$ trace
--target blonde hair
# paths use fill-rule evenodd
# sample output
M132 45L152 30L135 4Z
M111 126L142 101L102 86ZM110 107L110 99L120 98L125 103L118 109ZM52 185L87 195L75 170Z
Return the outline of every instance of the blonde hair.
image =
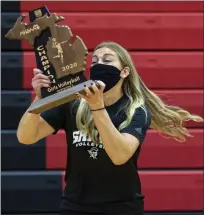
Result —
M155 129L160 134L169 138L173 138L177 141L185 141L187 136L191 136L188 131L183 125L184 121L192 120L198 122L204 121L203 119L196 115L192 115L187 111L179 107L175 106L171 106L164 103L159 96L154 93L147 88L141 79L137 72L130 55L125 49L118 44L113 42L103 42L96 47L95 50L105 47L110 49L115 52L116 52L123 67L127 66L130 68L130 72L128 76L124 79L123 86L123 90L124 94L128 97L129 102L123 108L125 111L126 116L126 120L120 124L119 129L120 130L128 126L130 123L137 107L142 107L146 114L146 107L148 108L151 114L151 123L150 128ZM78 129L82 131L94 141L92 142L99 143L99 136L90 110L88 104L84 99L80 99L76 117L76 122Z

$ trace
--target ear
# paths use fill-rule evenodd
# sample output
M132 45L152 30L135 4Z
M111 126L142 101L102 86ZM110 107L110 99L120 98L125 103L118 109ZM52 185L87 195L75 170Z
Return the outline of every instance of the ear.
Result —
M121 71L120 76L120 77L124 79L125 78L129 75L130 71L130 68L128 67L126 67Z

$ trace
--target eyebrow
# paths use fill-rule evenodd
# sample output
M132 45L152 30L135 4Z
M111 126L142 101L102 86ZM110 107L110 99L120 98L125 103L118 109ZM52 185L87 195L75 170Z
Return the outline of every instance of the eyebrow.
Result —
M106 53L108 54L104 54L104 56L109 56L107 55L112 56L114 57L114 55L112 54ZM91 58L97 57L98 59L98 56L97 55L93 55L93 57Z

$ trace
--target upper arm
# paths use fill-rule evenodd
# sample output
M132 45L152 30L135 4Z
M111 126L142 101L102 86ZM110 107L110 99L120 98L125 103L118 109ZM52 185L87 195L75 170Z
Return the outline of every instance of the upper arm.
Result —
M125 155L122 160L119 161L118 164L122 164L124 163L131 158L138 148L141 143L143 142L146 135L146 132L149 127L150 123L150 113L148 112L144 113L146 112L142 109L140 108L136 110L131 122L127 127L121 130L121 133L126 143L125 148L128 150L124 150L124 152L126 151Z
M123 135L128 134L132 136L132 142L134 139L136 144L138 142L139 144L143 143L144 139L145 139L146 133L150 125L151 119L150 113L147 108L145 112L142 108L137 108L139 109L136 109L135 113L133 116L131 123L125 128L121 130L121 132Z
M43 138L48 136L55 132L55 129L41 117L40 118L39 125L36 137L36 142L42 139Z
M53 108L46 111L42 113L41 114L38 131L37 134L37 139L39 140L47 136L53 134L55 134L59 131L57 130L64 129L65 127L65 121L66 119L64 109L62 106L58 106L58 107Z
M131 157L137 149L139 147L140 143L138 139L134 136L132 134L126 133L122 133L122 135L125 139L128 144L127 146L129 150L128 151L130 152L130 156L128 157Z

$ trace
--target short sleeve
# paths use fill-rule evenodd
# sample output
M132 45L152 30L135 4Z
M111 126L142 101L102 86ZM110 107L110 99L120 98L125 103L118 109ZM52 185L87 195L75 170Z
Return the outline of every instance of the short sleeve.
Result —
M56 134L60 129L64 129L65 125L65 119L64 108L63 110L62 106L58 106L58 107L53 108L46 111L42 113L41 112L41 117L56 131L52 134Z
M138 139L140 143L143 143L144 139L145 139L146 133L150 125L151 119L150 113L147 108L146 111L140 107L141 108L137 108L134 115L133 116L131 123L125 128L121 130L121 133L126 133L130 134L134 136Z

